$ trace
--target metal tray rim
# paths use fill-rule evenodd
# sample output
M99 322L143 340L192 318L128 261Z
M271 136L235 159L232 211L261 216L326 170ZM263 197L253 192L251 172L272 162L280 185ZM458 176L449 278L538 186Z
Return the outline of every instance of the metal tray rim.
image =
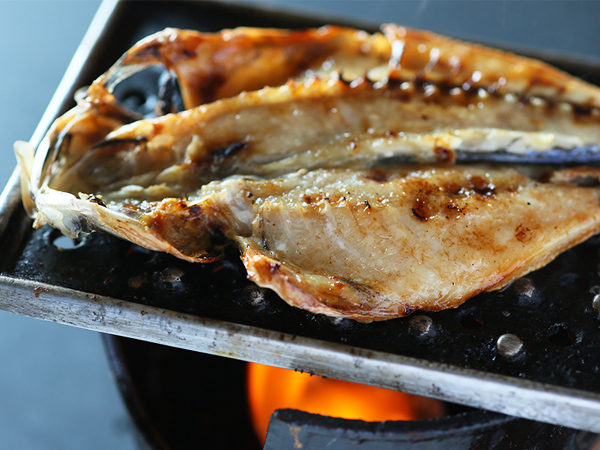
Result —
M25 316L189 350L344 379L458 403L520 417L600 433L600 395L574 389L564 388L544 383L462 368L441 363L424 361L415 358L356 348L350 346L218 320L204 318L37 282L0 276L0 309Z

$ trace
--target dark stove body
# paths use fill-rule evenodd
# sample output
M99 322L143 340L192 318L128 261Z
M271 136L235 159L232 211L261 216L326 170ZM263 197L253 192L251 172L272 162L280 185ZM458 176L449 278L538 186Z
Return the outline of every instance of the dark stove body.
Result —
M138 430L140 450L231 449L259 450L261 446L253 431L248 407L246 387L246 363L240 361L104 334L104 343L112 370L122 395ZM418 421L368 422L327 417L295 410L278 410L272 415L264 450L326 449L331 450L502 450L506 449L567 450L588 450L596 440L596 435L564 427L541 423L448 403L446 408L448 417Z
M323 417L292 410L279 410L272 416L264 450L324 449L333 450L504 450L512 449L559 450L579 450L590 449L594 440L593 436L567 428L500 415L487 411L477 410L440 419L416 422L394 422L370 423Z
M109 236L94 233L71 249L61 249L56 232L47 228L34 231L19 204L18 185L15 178L0 200L0 251L4 257L0 263L0 309L119 335L135 337L176 347L286 367L391 388L600 433L600 352L596 351L600 336L600 248L597 237L564 253L552 263L501 292L481 294L456 310L419 314L406 318L365 325L348 320L336 321L286 306L275 294L258 288L248 281L238 256L233 250L224 260L209 264L190 264L167 255L150 252ZM75 89L90 83L138 39L167 26L214 31L239 25L254 26L306 27L323 25L325 20L287 16L236 6L207 2L181 2L175 9L172 2L122 2L106 15L99 37L64 94L61 112L70 107ZM600 79L600 67L580 61L550 58L552 63L591 81ZM302 420L282 414L278 420Z

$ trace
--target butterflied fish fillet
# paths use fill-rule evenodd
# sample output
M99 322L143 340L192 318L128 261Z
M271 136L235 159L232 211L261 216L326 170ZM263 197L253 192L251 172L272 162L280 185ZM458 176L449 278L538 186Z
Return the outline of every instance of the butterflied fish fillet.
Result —
M367 322L402 316L418 309L437 310L454 307L480 292L501 288L511 281L546 264L562 251L582 241L600 229L600 190L570 183L579 179L600 178L600 170L592 169L557 172L552 176L558 181L540 182L509 168L482 168L474 165L418 168L304 170L274 179L237 176L207 184L185 199L167 199L159 201L111 201L109 192L101 199L84 197L77 199L70 194L40 191L48 221L68 232L102 229L153 249L167 251L188 261L210 261L216 257L212 238L223 233L238 245L250 278L258 284L273 289L289 304L315 312Z
M94 82L75 108L57 120L39 147L25 190L35 190L45 184L56 189L74 192L113 189L117 185L184 184L187 190L188 181L173 182L163 171L173 165L189 164L187 173L196 184L238 173L266 176L295 170L352 163L369 164L379 159L398 157L422 162L453 161L456 151L487 152L502 150L518 154L528 150L541 152L553 148L571 149L600 143L600 90L538 61L417 31L389 25L384 28L385 35L333 27L302 32L242 28L212 35L171 29L154 35L133 47L115 66ZM136 115L120 106L111 92L116 81L148 65L159 63L178 74L188 110L151 120L136 121ZM198 105L206 95L198 92L199 86L214 85L214 71L227 89L212 89L212 103ZM258 85L272 85L262 90L245 92L256 78L248 73L264 73ZM274 57L278 53L300 55L293 71L285 65L291 57ZM277 87L279 72L296 76L296 80ZM255 57L245 60L249 49L254 49ZM348 78L357 73L366 73L368 77ZM35 210L27 199L28 211L34 216Z
M251 280L276 291L287 303L316 312L368 322L406 315L416 309L437 310L456 306L480 292L499 288L544 264L600 229L599 190L582 186L600 178L600 171L585 168L541 174L525 168L454 166L455 152L542 152L554 148L567 149L600 143L600 90L537 61L396 26L388 26L375 35L335 27L301 32L243 29L211 35L169 29L139 43L91 86L72 111L57 120L36 152L26 143L15 144L21 162L24 204L38 227L48 223L72 237L96 230L109 232L151 249L169 252L188 261L211 261L221 255L213 237L225 235L239 247ZM142 121L118 103L112 93L116 81L148 65L160 63L177 75L188 110Z

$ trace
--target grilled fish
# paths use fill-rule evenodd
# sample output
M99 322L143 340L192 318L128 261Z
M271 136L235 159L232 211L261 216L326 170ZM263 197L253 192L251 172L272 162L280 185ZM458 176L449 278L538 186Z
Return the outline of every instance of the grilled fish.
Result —
M536 172L533 168L462 166L454 164L457 152L542 152L557 148L568 149L600 143L600 90L537 61L392 25L373 35L336 27L300 32L242 29L211 35L169 29L139 43L80 97L76 108L57 120L36 152L23 141L15 146L22 170L23 202L38 227L49 223L71 237L101 229L151 249L169 252L188 261L212 261L221 255L215 237L225 235L238 246L251 279L278 292L287 303L315 312L368 322L406 315L416 309L437 310L456 306L480 292L498 288L543 265L600 229L599 190L586 185L598 183L599 173L591 168ZM117 81L145 66L161 63L179 79L186 110L150 119L141 119L118 103L112 92Z

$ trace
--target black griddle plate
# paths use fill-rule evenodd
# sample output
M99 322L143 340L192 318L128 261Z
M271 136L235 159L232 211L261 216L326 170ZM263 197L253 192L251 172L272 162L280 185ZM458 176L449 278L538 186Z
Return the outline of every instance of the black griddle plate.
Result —
M165 254L151 252L115 238L95 232L71 249L61 249L57 232L48 228L33 231L19 204L16 177L5 191L0 220L2 261L0 287L3 291L0 309L112 333L213 353L362 381L544 421L600 432L600 299L593 308L596 295L600 295L600 241L595 237L559 256L555 261L500 292L480 294L457 309L434 313L418 313L409 317L365 325L351 320L334 320L290 307L273 293L251 284L234 248L224 260L209 264L190 264ZM323 25L321 20L301 18L209 2L182 2L175 8L173 2L123 2L114 7L63 105L63 111L70 105L74 89L90 83L138 39L168 26L213 31L241 25L250 26L306 27ZM598 77L600 69L571 61L551 61L577 75ZM202 327L226 330L209 344L195 343L193 336L199 336L195 321ZM262 339L254 349L227 350L227 342L235 342L235 335ZM140 323L130 327L129 310L141 314ZM375 361L380 372L366 374L364 364ZM60 310L62 298L74 298L67 311ZM187 338L180 336L191 323L194 331ZM164 318L185 321L165 325ZM274 342L284 342L290 350L282 350ZM531 401L532 409L524 408L518 403ZM155 328L149 325L153 316L158 317ZM332 354L314 356L324 349ZM135 326L150 328L138 333Z

